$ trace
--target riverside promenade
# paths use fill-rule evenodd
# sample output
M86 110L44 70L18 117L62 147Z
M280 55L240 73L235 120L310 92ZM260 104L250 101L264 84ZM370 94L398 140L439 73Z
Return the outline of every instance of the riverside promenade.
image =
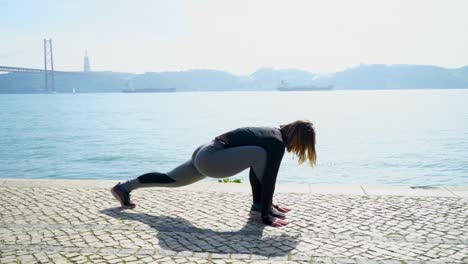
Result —
M121 210L109 190L117 181L0 179L0 263L387 263L468 263L468 187L417 188L388 186L330 185L277 185L275 202L292 208L287 218L293 222L285 228L266 227L259 223L258 216L249 212L251 200L249 184L207 182L176 189L160 188L141 189L132 193L132 198L138 206L133 210Z

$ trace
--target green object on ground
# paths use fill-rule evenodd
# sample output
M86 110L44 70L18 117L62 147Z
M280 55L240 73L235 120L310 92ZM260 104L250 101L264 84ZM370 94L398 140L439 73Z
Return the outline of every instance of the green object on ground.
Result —
M226 178L218 180L218 182L223 183L241 183L241 179L233 179Z

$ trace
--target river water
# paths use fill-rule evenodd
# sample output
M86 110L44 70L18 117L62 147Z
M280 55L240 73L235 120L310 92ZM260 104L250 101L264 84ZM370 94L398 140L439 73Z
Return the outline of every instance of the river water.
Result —
M313 169L306 165L299 166L291 154L286 153L278 177L279 183L325 183L457 186L468 185L468 90L376 90L372 91L269 92L206 92L127 94L52 94L0 95L0 177L9 178L115 179L124 180L151 171L167 171L188 159L195 148L220 134L235 128L245 126L275 126L299 119L308 119L314 122L317 130L318 165ZM247 179L248 170L233 178Z

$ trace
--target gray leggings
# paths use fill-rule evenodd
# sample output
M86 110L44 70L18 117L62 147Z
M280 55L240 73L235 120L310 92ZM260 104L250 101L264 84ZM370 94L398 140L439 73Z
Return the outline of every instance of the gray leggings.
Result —
M128 192L138 188L147 187L178 187L188 185L201 180L206 177L219 178L225 178L235 175L248 168L252 168L260 183L264 172L267 158L267 154L264 148L257 146L244 146L228 148L224 148L216 141L214 140L209 143L200 146L193 152L191 160L189 160L175 168L166 174L156 172L145 174L121 184Z

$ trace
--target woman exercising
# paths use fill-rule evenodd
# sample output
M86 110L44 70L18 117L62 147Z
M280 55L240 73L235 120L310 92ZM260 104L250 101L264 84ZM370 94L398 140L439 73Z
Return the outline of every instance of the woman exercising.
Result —
M299 120L276 128L270 127L245 127L232 130L217 137L210 142L200 146L193 152L191 159L167 173L151 172L112 187L111 192L124 208L132 209L136 206L130 199L130 192L136 189L146 187L175 187L184 186L199 181L205 177L224 178L237 174L250 167L249 178L252 189L253 201L252 210L261 212L262 220L265 224L278 227L290 224L285 220L285 213L290 209L272 204L273 197L277 175L285 150L292 152L298 156L299 164L309 161L311 167L315 166L316 161L315 140L315 130L312 123L306 120Z

